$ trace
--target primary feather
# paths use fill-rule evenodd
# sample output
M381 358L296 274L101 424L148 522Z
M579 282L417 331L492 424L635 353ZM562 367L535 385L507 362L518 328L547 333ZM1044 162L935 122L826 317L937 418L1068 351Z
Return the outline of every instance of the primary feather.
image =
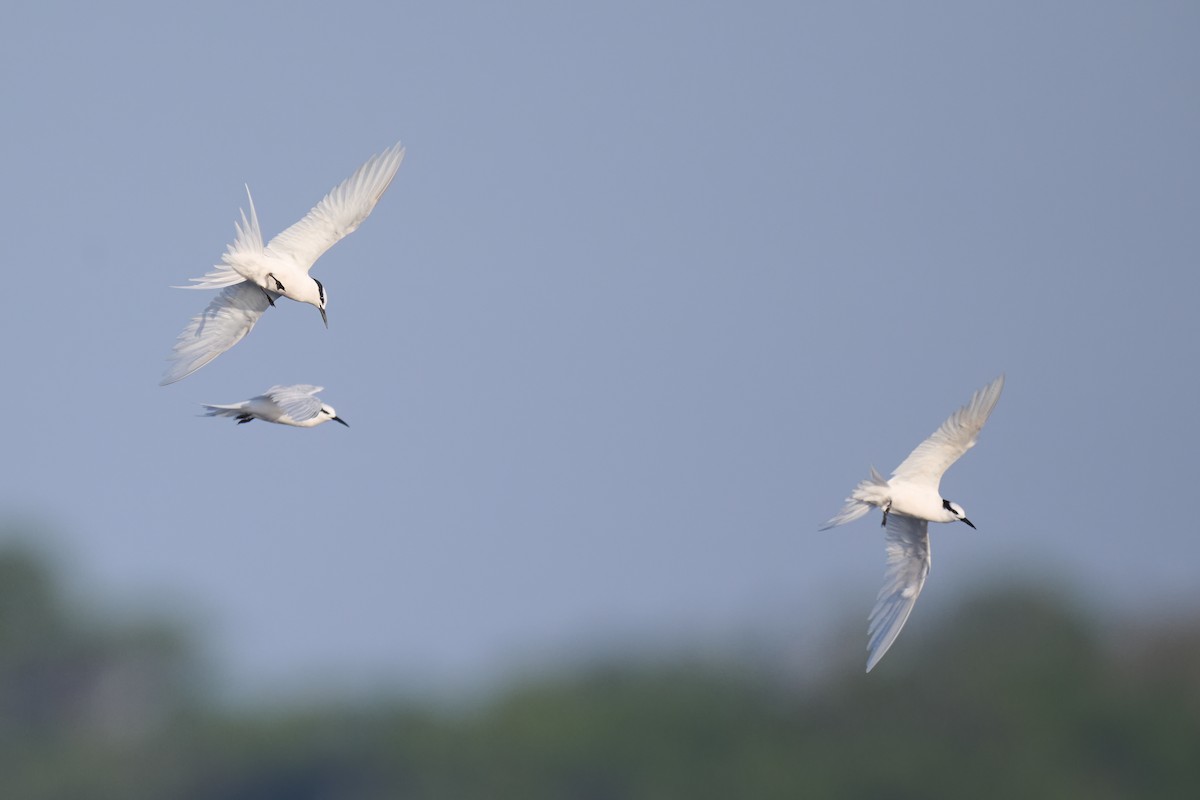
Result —
M976 391L969 402L955 412L929 437L914 449L909 455L892 473L892 478L912 483L925 482L931 483L936 488L946 470L977 442L978 435L998 401L1004 384L1004 376L1001 375L988 385Z
M333 189L300 220L274 237L266 246L266 251L289 259L309 270L317 259L334 244L357 229L369 215L397 173L405 153L404 146L398 144L369 159L352 175Z
M316 417L320 412L323 404L319 399L313 396L325 387L310 385L276 385L267 390L264 395L276 404L290 418L297 421L304 421Z
M266 292L247 280L226 288L200 313L196 315L179 335L169 357L171 362L159 385L168 385L190 375L233 346L247 334L270 305L269 294L272 300L280 295Z
M869 618L867 673L873 668L892 645L904 626L923 587L931 565L930 547L927 521L892 512L888 517L886 531L887 566L884 583Z

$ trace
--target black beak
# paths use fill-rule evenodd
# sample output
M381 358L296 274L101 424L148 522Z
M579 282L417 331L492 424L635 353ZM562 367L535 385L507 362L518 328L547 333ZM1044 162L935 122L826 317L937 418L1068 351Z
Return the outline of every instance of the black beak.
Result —
M332 420L342 424L347 427L349 427L348 423L344 421L344 420L337 416L332 416Z
M326 311L324 308L319 308L319 310L326 328L328 329L328 323Z
M976 526L968 519L964 517L960 521L966 524L972 528L972 529L976 529Z

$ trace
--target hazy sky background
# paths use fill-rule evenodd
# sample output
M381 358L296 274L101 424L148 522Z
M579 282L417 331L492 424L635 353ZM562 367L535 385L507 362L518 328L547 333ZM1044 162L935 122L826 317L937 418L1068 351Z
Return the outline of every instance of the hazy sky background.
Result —
M6 428L0 505L10 520L33 520L79 585L136 609L186 609L234 690L254 693L291 685L470 684L543 657L560 658L627 637L668 643L767 628L817 665L866 651L866 620L885 567L878 516L832 532L816 532L870 465L889 470L978 388L1005 371L1008 386L979 443L941 485L979 527L935 526L933 574L893 657L977 583L1031 575L1060 582L1118 615L1200 606L1196 504L1200 169L1200 7L1192 3L202 3L184 5L11 4L0 15L4 377ZM409 151L394 184L360 230L328 252L313 271L329 289L329 331L314 308L282 301L239 346L175 386L156 385L175 336L212 294L169 289L219 261L250 184L267 237L292 223L369 156L400 139ZM288 382L316 383L350 425L301 430L196 417L201 402L233 402ZM831 641L813 632L847 626L852 636Z

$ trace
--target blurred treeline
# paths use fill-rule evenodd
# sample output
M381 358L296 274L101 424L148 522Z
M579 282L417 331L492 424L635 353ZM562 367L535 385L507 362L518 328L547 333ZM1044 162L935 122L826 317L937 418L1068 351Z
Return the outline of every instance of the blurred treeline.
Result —
M834 665L823 677L799 682L778 666L697 659L614 662L515 686L466 709L385 696L369 703L312 703L300 709L230 709L205 700L200 661L183 633L170 623L118 624L97 618L65 595L44 560L23 551L0 552L0 798L247 800L399 798L1086 798L1200 797L1200 619L1110 631L1054 595L1018 588L970 599L935 637L897 647L869 677L859 662Z

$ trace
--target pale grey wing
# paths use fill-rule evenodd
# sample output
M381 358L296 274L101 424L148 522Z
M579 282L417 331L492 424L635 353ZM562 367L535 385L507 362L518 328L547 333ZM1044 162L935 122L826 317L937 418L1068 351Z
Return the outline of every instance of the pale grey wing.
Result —
M992 412L1000 396L1004 383L1004 374L990 384L975 392L970 401L951 415L934 433L917 447L910 454L892 473L893 479L916 483L923 483L937 487L944 472L968 450L975 445L980 431Z
M313 396L324 387L309 385L294 385L284 386L273 386L264 394L271 400L288 416L294 421L301 422L314 418L319 414L323 404L319 399Z
M278 255L289 256L307 269L331 246L355 230L369 215L394 177L403 159L405 149L398 143L391 148L369 159L355 173L332 190L302 219L273 238L267 245L267 250Z
M892 512L888 515L886 535L887 567L885 581L869 618L867 673L875 666L891 646L904 626L925 582L931 563L927 521Z
M178 337L169 358L171 362L159 385L167 385L190 375L239 342L251 329L269 306L268 293L250 281L244 281L224 289L200 314L195 316ZM272 300L280 296L270 292Z

